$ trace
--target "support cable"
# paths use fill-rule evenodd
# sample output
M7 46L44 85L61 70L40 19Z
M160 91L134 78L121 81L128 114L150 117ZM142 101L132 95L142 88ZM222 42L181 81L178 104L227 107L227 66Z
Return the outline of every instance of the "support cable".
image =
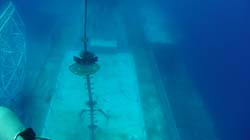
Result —
M88 112L89 113L90 121L89 127L90 133L90 140L95 140L95 130L97 127L97 125L95 123L95 112L98 112L105 116L108 120L108 116L103 110L99 109L96 109L95 106L97 104L95 100L94 102L92 90L91 79L90 75L95 74L100 68L101 67L97 64L98 58L94 53L88 51L88 46L87 27L88 5L88 0L84 0L84 32L82 40L83 42L84 47L82 53L81 51L80 56L74 56L73 58L75 62L75 63L69 66L69 68L71 71L73 73L79 76L83 76L85 78L86 82L88 96L88 100L86 103L86 104L88 107L88 109L83 109L80 114L80 115L84 113L84 112Z
M84 44L84 52L87 52L87 45L88 41L87 34L87 22L88 8L88 0L84 0L85 7L84 5L85 9L84 7L84 36L83 40Z

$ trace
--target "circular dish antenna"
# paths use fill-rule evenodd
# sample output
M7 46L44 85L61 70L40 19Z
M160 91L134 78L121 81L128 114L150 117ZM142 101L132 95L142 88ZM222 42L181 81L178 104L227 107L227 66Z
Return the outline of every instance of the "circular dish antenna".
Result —
M69 66L70 71L75 74L81 76L85 76L95 74L100 68L100 67L96 62L98 61L98 57L93 53L88 51L83 51L85 52L81 52L79 57L77 56L72 57L74 58L75 63L73 63L73 64Z
M85 76L95 74L100 68L101 67L97 64L87 65L83 65L76 63L75 63L71 65L70 64L69 68L71 72L77 75L81 76Z

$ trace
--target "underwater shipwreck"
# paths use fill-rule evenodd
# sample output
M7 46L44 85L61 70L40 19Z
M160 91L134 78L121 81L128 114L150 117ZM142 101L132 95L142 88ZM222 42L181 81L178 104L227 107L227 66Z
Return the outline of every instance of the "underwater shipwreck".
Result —
M0 1L0 113L0 140L32 140L36 139L53 140L175 140L217 140L212 121L206 111L194 85L188 76L184 66L177 58L178 50L174 48L180 37L172 31L175 27L163 32L161 27L166 24L157 16L157 12L150 1L146 1L143 5L138 2L132 4L127 1L120 2L112 0L113 4L108 4L104 1L88 0L71 2L62 0L62 6L48 5L41 5L34 10L33 21L28 20L24 9L30 9L26 4L20 5L21 1ZM166 76L162 76L155 61L154 48L151 46L167 46L168 50L166 62L170 64ZM133 14L125 7L133 8ZM46 22L47 17L52 21ZM145 12L142 8L148 8ZM27 13L32 14L31 10Z

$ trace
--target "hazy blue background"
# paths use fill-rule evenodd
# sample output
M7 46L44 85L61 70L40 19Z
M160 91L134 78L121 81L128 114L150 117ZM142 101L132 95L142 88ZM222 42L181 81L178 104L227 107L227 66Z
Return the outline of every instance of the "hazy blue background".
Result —
M181 25L185 32L184 40L179 47L184 48L183 54L190 73L201 91L204 100L220 132L220 136L225 140L250 140L250 120L249 122L250 114L250 31L250 5L248 0L194 0L170 0L166 1L162 0L162 2L167 11L171 11ZM164 69L164 64L160 64L162 69Z

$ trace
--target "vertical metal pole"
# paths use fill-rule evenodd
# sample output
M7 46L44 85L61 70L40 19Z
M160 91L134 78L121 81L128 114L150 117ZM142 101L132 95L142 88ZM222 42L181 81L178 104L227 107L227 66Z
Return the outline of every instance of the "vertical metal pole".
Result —
M85 6L84 15L84 40L83 38L84 44L84 52L88 51L87 50L87 20L88 8L87 4L88 6L88 0L85 0L84 2Z
M90 123L89 127L90 131L90 140L95 140L95 136L94 131L96 127L94 120L94 113L95 109L94 111L95 102L93 100L91 88L90 75L87 75L86 78L88 94L89 99L88 104L88 105L90 109ZM88 41L87 34L87 23L88 7L88 0L85 0L84 2L85 6L83 7L85 7L84 14L84 40L83 38L84 44L84 52L88 51L87 50Z
M94 103L91 89L90 75L87 75L86 77L87 87L89 100L88 103L90 110L90 123L89 127L90 131L90 140L95 140L95 136L94 131L96 127L94 120L94 113L95 109L94 111L95 101Z

